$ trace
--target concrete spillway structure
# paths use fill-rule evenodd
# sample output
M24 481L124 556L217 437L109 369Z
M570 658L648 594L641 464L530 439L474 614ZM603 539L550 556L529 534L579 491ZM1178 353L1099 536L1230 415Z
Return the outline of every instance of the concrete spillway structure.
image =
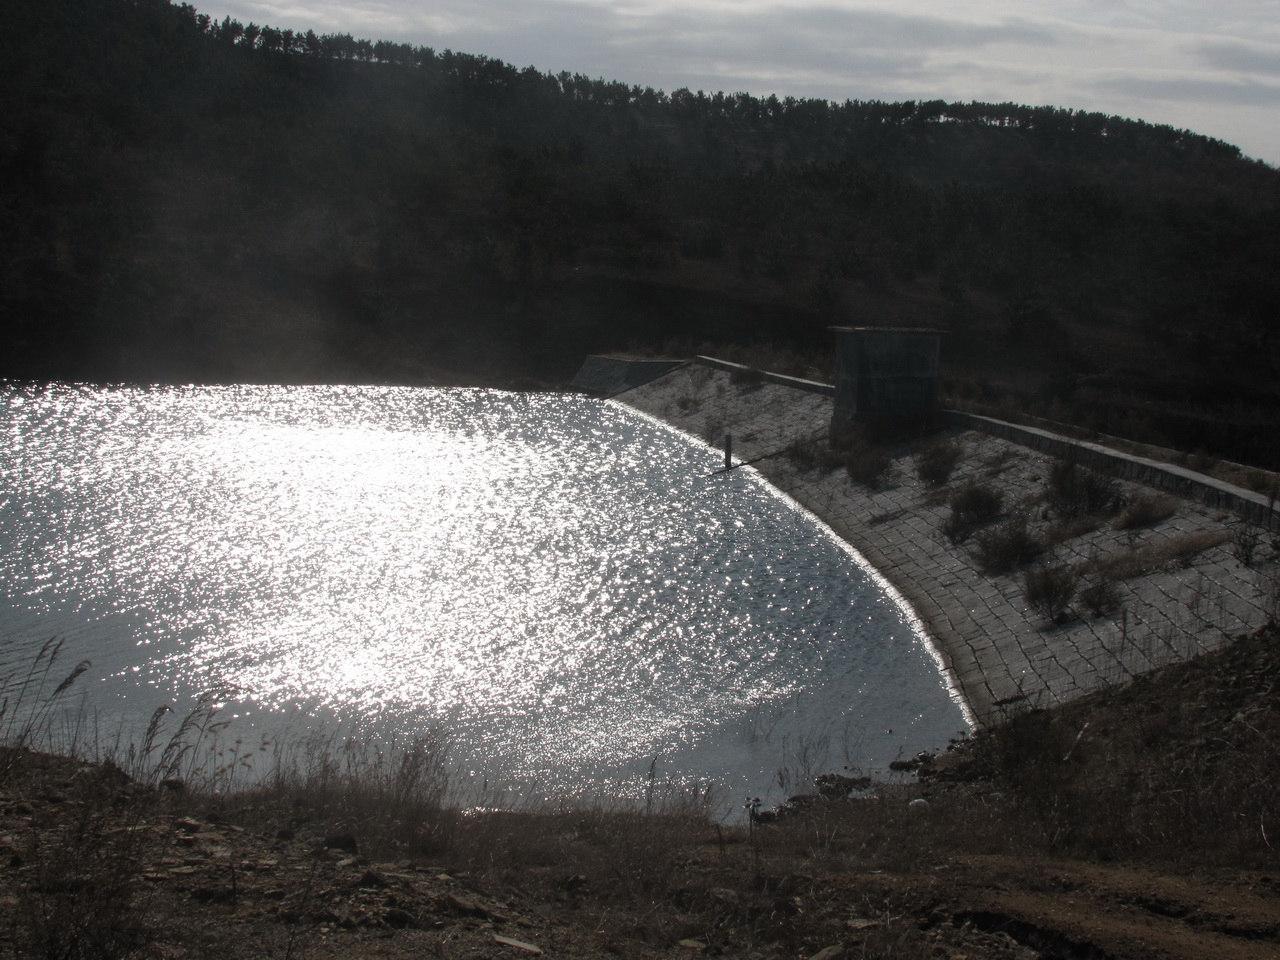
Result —
M603 356L593 355L587 357L571 382L571 386L586 393L608 397L651 381L682 365L684 360L641 359L619 356Z

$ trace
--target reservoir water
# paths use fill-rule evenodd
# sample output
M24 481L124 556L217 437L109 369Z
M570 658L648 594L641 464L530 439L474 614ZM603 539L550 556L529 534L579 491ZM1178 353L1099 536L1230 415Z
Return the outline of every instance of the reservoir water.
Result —
M918 628L870 570L820 524L782 498L749 469L720 472L721 454L617 404L580 397L462 389L260 386L113 388L62 386L5 389L0 458L0 677L20 678L46 639L64 638L63 661L91 660L78 703L100 729L141 723L162 703L180 712L210 692L243 740L326 727L389 739L442 730L458 774L540 793L637 793L654 775L673 782L720 783L729 797L803 790L807 776L848 767L871 771L945 741L967 726Z

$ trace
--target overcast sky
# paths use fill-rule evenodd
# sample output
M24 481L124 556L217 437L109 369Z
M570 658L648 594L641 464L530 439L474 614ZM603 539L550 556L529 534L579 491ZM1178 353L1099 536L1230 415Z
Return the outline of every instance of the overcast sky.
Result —
M1280 165L1280 0L899 0L527 0L190 0L203 13L283 28L348 33L360 38L393 40L488 56L549 73L562 70L671 91L678 88L832 99L934 99L1044 104L1113 114L1184 128L1238 145L1248 156Z

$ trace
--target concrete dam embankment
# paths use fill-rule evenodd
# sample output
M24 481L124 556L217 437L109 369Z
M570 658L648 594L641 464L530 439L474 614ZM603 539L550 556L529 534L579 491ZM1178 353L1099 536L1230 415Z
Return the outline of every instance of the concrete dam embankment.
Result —
M884 480L873 488L853 482L844 470L787 451L825 445L832 407L830 386L738 371L731 364L703 359L682 365L620 394L614 399L718 445L732 433L735 461L752 463L770 482L819 517L866 558L912 605L978 723L989 724L1026 707L1055 705L1217 647L1265 622L1275 611L1280 571L1270 537L1276 519L1272 504L1250 492L1122 454L1115 482L1124 501L1159 504L1148 523L1126 526L1113 517L1079 518L1070 524L1046 503L1046 484L1054 463L1065 453L1101 467L1097 446L982 418L957 418L945 435L963 450L947 482L933 486L918 479L914 464L919 445L894 448ZM1023 569L992 576L976 560L973 537L956 542L944 533L953 491L970 482L1000 491L1003 521L1022 522L1048 546L1037 564L1066 572L1079 587L1057 621L1050 621L1026 599ZM1085 589L1106 580L1106 603L1085 602Z

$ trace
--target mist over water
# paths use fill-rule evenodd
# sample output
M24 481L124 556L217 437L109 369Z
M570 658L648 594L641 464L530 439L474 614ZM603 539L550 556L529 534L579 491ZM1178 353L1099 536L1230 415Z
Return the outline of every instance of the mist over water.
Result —
M719 474L720 454L618 405L581 397L462 389L258 386L123 388L53 387L4 393L0 487L0 676L18 674L51 635L66 638L65 660L91 659L86 703L101 723L138 721L164 702L185 710L202 692L213 691L245 740L328 725L389 738L445 730L459 774L553 791L639 791L652 770L664 778L724 782L729 793L767 794L781 767L794 779L847 765L870 769L944 742L966 726L916 627L842 544L746 469Z

